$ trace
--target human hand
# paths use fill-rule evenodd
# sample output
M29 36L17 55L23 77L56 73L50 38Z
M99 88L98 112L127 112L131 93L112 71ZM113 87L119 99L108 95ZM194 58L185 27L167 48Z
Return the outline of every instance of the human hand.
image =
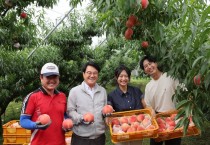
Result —
M111 113L103 114L102 112L103 119L104 118L109 117L113 114Z
M92 113L88 112L89 113L84 114L82 119L81 122L82 124L89 125L93 123L94 123L94 115Z
M48 128L52 122L50 119L50 122L46 124L40 124L42 123L38 121L37 123L36 121L36 129L40 129L44 130Z
M72 128L66 128L62 127L62 129L65 133L66 132L72 131Z
M111 105L105 105L102 110L102 115L104 118L107 117L111 116L114 111L115 111Z
M81 122L81 123L85 125L89 125L94 123L94 121L89 121L91 122L85 121L83 118Z

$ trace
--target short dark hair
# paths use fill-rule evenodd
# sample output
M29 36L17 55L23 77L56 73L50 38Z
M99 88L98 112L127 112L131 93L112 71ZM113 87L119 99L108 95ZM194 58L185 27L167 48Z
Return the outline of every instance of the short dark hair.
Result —
M147 56L147 55L143 57L140 61L140 67L143 71L144 69L143 62L146 60L150 61L148 62L152 62L156 63L157 62L156 58L152 56Z
M115 77L118 78L120 74L124 69L128 75L128 76L130 80L131 73L130 69L124 65L121 65L115 69Z
M93 62L94 61L90 61L86 63L85 63L82 68L82 72L85 73L86 71L87 66L91 66L95 68L98 72L100 72L100 68L97 63Z

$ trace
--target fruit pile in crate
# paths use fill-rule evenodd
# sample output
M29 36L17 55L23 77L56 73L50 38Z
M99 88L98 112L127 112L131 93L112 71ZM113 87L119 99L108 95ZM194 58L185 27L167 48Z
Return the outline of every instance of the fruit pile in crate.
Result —
M196 127L192 120L192 116L190 119L189 117L189 125L187 130L186 135L184 135L183 126L178 128L176 128L177 123L183 118L176 119L176 116L178 112L177 110L175 110L171 111L162 113L158 113L156 116L156 120L158 124L159 127L158 132L158 138L154 139L159 142L160 141L167 140L171 139L178 138L186 136L198 135L200 134L200 130Z
M146 109L142 109L138 110L128 111L112 113L111 117L108 118L108 123L110 131L112 142L117 143L117 142L121 142L135 140L139 140L145 138L156 138L158 134L157 135L158 126L156 120L153 118L152 118L150 110Z

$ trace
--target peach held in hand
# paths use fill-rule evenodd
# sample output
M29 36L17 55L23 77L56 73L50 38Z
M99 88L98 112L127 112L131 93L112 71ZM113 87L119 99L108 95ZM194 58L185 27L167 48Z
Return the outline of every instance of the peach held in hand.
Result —
M73 121L70 119L65 119L62 124L63 128L67 129L71 129L73 126Z
M47 114L43 114L39 116L37 120L39 122L43 125L50 123L51 120L49 115Z
M108 114L113 112L114 110L112 106L110 105L105 105L102 110L103 115L104 114Z
M91 113L87 113L83 115L83 118L85 122L93 122L94 120L94 115Z

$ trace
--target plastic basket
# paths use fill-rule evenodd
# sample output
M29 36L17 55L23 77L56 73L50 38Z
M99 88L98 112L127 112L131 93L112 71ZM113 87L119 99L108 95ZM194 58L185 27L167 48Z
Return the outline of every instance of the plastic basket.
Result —
M184 134L183 128L178 128L170 131L166 130L168 131L159 132L158 130L158 138L155 138L155 141L158 142L171 139L184 137L187 136L195 136L200 134L200 130L195 126L189 126L187 131L185 135ZM156 119L160 117L168 117L172 114L175 114L179 112L176 110L174 110L172 111L162 113L158 113L156 116Z
M30 141L30 136L29 135L27 136L17 135L13 136L15 135L11 136L4 136L4 139L3 144L6 145L12 144L10 145L15 144L21 144L21 145L25 143L29 143Z
M151 117L151 113L150 110L146 109L139 109L141 110L136 110L120 112L113 113L112 115L116 117L111 117L108 118L109 122L114 118L117 117L128 116L143 114L149 114L151 118L151 122L155 127L154 129L150 129L146 130L132 132L126 133L116 134L118 133L113 133L112 128L112 127L111 123L108 123L110 131L111 139L113 143L122 142L130 141L135 140L140 140L146 138L157 138L158 136L157 132L158 128L158 125L155 119Z
M31 134L31 130L29 130L19 127L13 127L12 124L17 123L19 123L19 120L13 120L11 121L10 121L3 125L3 136L6 135L30 135Z

